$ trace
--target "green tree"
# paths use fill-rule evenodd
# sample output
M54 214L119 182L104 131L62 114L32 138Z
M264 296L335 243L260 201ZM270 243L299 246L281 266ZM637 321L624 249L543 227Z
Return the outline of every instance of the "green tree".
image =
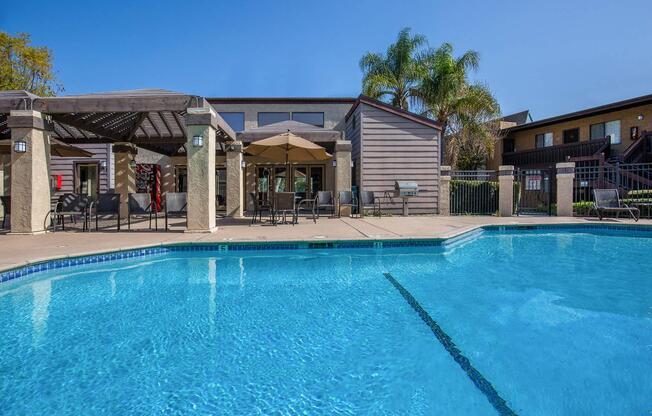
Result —
M52 67L52 52L46 47L36 47L30 45L31 41L29 34L20 33L13 37L5 32L0 32L0 90L24 90L40 96L51 96L64 90L56 79Z
M500 107L490 91L485 85L470 82L468 77L470 72L478 70L479 54L474 51L468 51L458 57L453 56L453 48L451 44L445 43L435 50L430 50L419 56L421 78L416 88L415 93L422 111L425 115L442 123L442 141L446 162L460 169L476 169L482 167L486 159L493 151L494 144L498 137L498 124L497 120L500 116Z
M385 54L379 53L366 53L360 61L360 67L363 73L363 93L373 98L389 100L393 106L408 110L409 101L413 94L413 90L419 78L420 69L417 57L419 50L426 42L425 36L419 35L410 36L410 28L404 28L399 32L396 42L389 46Z

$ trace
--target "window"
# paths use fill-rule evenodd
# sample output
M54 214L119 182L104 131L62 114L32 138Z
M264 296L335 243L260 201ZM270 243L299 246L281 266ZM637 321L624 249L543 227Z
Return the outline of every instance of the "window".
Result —
M258 126L261 127L267 125L284 121L290 120L290 112L258 112Z
M611 144L619 144L621 143L620 120L615 120L617 121L612 121L605 123L605 131L606 137L610 137Z
M609 137L611 144L621 144L620 120L610 121L610 122L594 124L590 126L590 139L593 140L602 138Z
M575 128L571 129L565 130L563 132L563 142L564 144L573 143L579 142L579 128Z
M605 124L603 123L597 123L599 124L594 124L590 126L590 139L593 140L604 138L606 137L605 132Z
M244 112L219 112L219 114L230 127L236 132L240 132L244 131Z
M320 127L324 126L324 112L292 112L292 120L303 123L309 124Z
M504 139L503 140L503 153L510 153L515 151L515 140L512 138L506 138Z
M553 145L553 134L551 133L544 133L540 134L535 135L535 146L536 148L540 148L549 147Z

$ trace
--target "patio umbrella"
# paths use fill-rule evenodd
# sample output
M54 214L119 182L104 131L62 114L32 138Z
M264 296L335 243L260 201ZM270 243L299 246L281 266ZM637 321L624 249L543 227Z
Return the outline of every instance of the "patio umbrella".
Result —
M289 131L288 132L254 142L248 146L243 150L248 154L262 157L270 160L287 164L290 162L303 162L325 160L330 159L332 156L321 146L294 134Z
M56 139L52 138L50 141L50 145L51 155L55 156L64 157L92 157L93 153L80 148L62 142ZM0 140L0 154L10 154L11 150L11 140Z

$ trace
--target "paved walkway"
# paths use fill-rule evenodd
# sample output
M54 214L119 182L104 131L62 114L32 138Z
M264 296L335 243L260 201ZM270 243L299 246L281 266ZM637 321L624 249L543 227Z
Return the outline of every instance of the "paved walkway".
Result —
M218 231L212 234L193 234L183 232L183 220L177 220L168 232L143 230L145 223L137 224L138 231L116 231L84 232L74 230L31 236L0 234L0 271L33 262L63 257L151 246L169 243L193 242L258 241L298 241L388 239L427 238L447 238L483 225L506 224L546 224L595 222L591 219L563 217L511 217L505 218L485 216L415 216L411 217L355 218L320 218L315 225L311 220L302 218L298 225L250 225L248 220L219 219ZM607 220L603 223L634 223L630 220ZM638 224L652 225L652 220L641 220Z

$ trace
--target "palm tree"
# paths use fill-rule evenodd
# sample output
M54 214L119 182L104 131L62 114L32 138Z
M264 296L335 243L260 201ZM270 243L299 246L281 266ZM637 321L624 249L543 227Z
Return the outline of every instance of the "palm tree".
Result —
M373 98L382 99L389 99L393 106L408 110L409 100L413 94L413 90L419 78L420 68L416 56L419 50L426 42L425 36L419 35L410 36L410 28L404 28L399 32L396 42L388 47L385 54L373 53L366 53L360 61L360 67L363 72L363 93Z
M484 163L485 157L493 151L493 144L497 138L496 120L500 115L500 107L488 88L481 84L471 84L468 79L469 72L477 70L479 62L479 56L477 52L470 50L458 57L453 57L453 46L445 42L438 49L428 51L419 57L422 76L414 94L425 115L442 123L442 157L446 156L449 163L456 166L463 164L465 169L476 169Z

